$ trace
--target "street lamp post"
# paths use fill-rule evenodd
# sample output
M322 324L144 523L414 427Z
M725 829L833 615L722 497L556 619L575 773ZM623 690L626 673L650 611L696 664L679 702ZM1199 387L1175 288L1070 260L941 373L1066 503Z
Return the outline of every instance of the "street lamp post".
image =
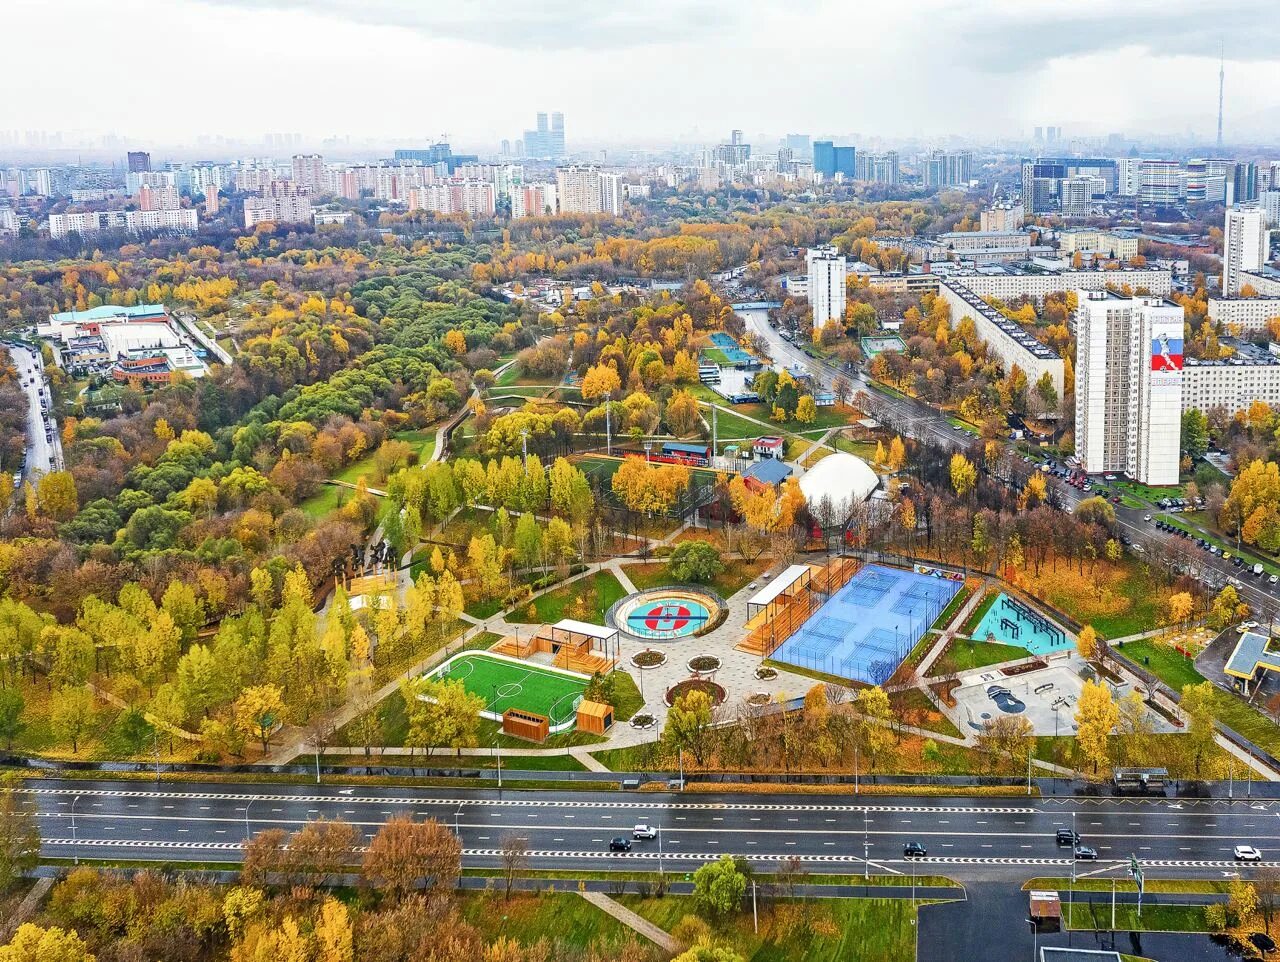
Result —
M1033 937L1033 947L1032 962L1037 962L1038 956L1038 930L1035 919L1029 918L1027 921L1030 927Z
M864 807L864 881L869 879L869 814Z
M611 456L611 420L610 411L611 391L605 391L604 396L606 415L606 454Z
M527 438L529 433L527 428L522 428L520 432L522 447L522 465L527 465Z
M1073 906L1074 886L1076 879L1076 870L1077 866L1076 851L1079 841L1076 832L1076 813L1072 811L1072 829L1073 835L1071 857L1071 885L1069 889L1069 904L1067 929L1068 933L1068 947L1071 943L1071 921L1073 917Z
M461 804L455 814L455 834L461 846L461 839L459 822L459 818L462 811L462 807Z
M247 844L251 839L251 834L249 816L250 809L252 804L256 799L248 799L245 809L245 840Z
M657 831L659 863L659 867L660 879L664 879L663 857L662 836L662 827L659 823L657 827Z
M78 793L72 801L71 810L71 823L73 843L73 864L78 865L78 839L75 820L75 812L76 806L82 796Z

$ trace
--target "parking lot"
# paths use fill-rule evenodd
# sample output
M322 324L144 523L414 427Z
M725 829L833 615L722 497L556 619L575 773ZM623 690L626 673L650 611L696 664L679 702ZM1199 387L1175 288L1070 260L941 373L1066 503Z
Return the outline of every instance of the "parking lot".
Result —
M1025 717L1031 724L1035 735L1069 735L1075 732L1075 717L1084 681L1077 672L1083 664L1075 655L1069 659L1057 660L1046 668L1010 677L1005 676L997 669L979 670L962 677L960 687L954 691L957 706L953 711L954 721L963 731L980 732L986 723L1005 715ZM1165 732L1175 730L1159 714L1147 713L1154 732ZM1129 694L1129 686L1113 687L1113 697L1119 698Z

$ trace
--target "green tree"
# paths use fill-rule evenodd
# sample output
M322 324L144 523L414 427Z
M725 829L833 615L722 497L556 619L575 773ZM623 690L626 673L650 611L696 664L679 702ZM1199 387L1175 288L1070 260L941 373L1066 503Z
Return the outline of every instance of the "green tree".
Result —
M662 737L675 751L690 751L699 764L703 764L708 749L713 716L710 696L704 691L693 688L678 697L668 713Z
M716 944L709 940L699 940L687 950L674 958L671 962L745 962L742 956L730 947Z
M713 545L705 541L691 540L678 543L672 551L667 564L668 573L677 582L689 582L706 583L711 581L724 570L724 564L719 550Z
M6 891L19 876L34 869L38 863L41 838L34 811L27 797L18 793L20 781L16 773L5 773L0 783L0 891Z
M887 694L879 685L860 690L854 700L854 707L859 715L857 734L863 751L868 757L873 768L878 758L893 749L897 740L892 725L894 714Z
M0 689L0 736L5 739L6 750L11 750L13 741L26 727L22 719L22 715L25 708L25 702L20 692L12 688Z
M176 684L177 692L187 713L191 716L207 717L211 709L220 702L224 688L218 665L213 654L207 646L196 643L178 660Z
M1199 684L1183 686L1179 707L1188 720L1188 729L1186 737L1187 748L1191 756L1196 777L1200 776L1202 763L1214 751L1216 734L1215 724L1217 715L1216 693L1211 682L1207 680Z
M716 919L724 919L739 909L747 887L747 878L739 869L737 862L731 855L724 855L718 861L701 865L694 873L693 881L694 887L693 895L695 903L704 914Z
M1207 452L1209 444L1209 431L1208 418L1202 411L1193 408L1186 411L1182 414L1181 431L1182 450L1189 456L1194 459L1201 457Z
M65 687L54 694L52 703L51 722L55 733L60 740L72 742L73 753L78 753L78 742L92 724L94 716L92 695L85 689L80 687Z
M520 516L515 528L513 550L515 561L521 566L527 568L532 567L541 561L543 545L543 536L541 527L533 513L526 513Z
M428 678L420 682L407 681L401 682L401 694L406 706L409 728L404 744L412 748L449 748L457 750L476 746L479 742L480 711L484 710L487 701L480 694L468 692L463 682L458 680Z

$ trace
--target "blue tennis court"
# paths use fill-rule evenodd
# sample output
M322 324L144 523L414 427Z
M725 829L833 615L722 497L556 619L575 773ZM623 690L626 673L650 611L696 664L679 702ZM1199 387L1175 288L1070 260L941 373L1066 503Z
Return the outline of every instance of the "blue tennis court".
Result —
M882 684L888 679L958 591L962 583L933 575L869 563L819 608L800 629L771 655L774 660L869 684Z
M752 356L740 347L738 342L729 334L717 331L711 334L711 341L714 346L723 352L728 362L733 365L749 362Z

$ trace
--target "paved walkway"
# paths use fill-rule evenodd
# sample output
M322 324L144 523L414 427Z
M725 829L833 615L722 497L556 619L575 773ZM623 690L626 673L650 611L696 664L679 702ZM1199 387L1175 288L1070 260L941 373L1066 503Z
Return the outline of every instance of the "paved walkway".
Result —
M938 639L922 659L917 669L918 676L927 678L934 663L941 655L946 646L955 636L960 627L964 625L972 613L981 603L986 594L988 582L985 578L981 578L972 594L949 624L944 627Z
M581 891L581 895L584 899L666 951L673 954L680 952L683 946L668 933L633 911L621 905L604 893L588 891Z

